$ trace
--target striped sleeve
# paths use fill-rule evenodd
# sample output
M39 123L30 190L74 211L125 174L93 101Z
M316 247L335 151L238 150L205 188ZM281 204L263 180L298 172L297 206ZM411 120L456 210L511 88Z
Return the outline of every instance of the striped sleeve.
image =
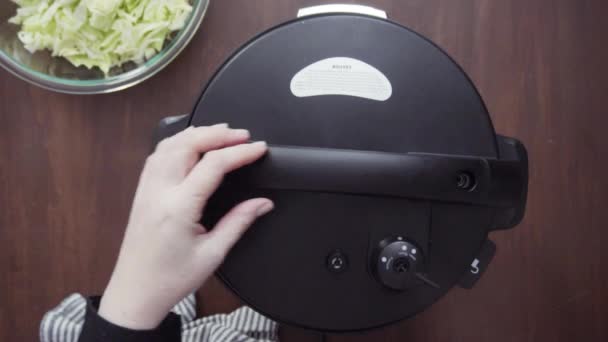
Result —
M45 314L40 325L40 342L53 342L57 341L66 342L77 342L84 320L87 302L80 294L73 294L60 303L57 307Z
M278 324L248 307L243 307L229 314L222 314L205 317L191 322L183 326L182 337L182 342L230 342L234 341L245 342L273 342L278 341Z
M247 307L243 307L229 314L214 315L196 320L196 302L195 297L192 293L175 306L172 311L181 317L181 340L185 342L223 342L227 341L256 342L271 342L278 341L278 324ZM87 315L88 300L80 294L72 294L60 303L57 307L45 314L40 325L40 342L77 342L83 329Z

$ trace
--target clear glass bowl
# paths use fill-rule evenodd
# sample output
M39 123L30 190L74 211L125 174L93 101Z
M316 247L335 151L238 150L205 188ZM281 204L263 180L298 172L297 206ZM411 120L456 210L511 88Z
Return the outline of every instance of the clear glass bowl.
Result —
M10 0L0 0L0 65L11 73L24 80L47 89L64 93L81 94L107 93L122 90L142 82L157 73L170 63L185 48L199 28L210 0L192 0L193 10L191 17L183 29L175 33L166 43L161 52L142 64L129 63L117 68L113 68L107 77L99 69L88 69L84 67L76 67L63 58L54 57L47 51L41 51L33 54L27 51L17 36L20 26L8 23L8 19L16 13L17 6Z

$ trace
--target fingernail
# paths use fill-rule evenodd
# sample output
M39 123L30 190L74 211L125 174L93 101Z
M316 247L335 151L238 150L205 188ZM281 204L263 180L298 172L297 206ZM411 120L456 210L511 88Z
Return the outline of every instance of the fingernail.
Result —
M263 141L258 141L251 144L257 146L267 147L267 142Z
M232 131L235 137L243 139L249 139L250 137L250 133L248 130L242 129L237 129Z
M274 209L274 203L271 201L267 201L263 203L265 204L260 205L256 211L256 215L259 217L264 215L268 213L272 210Z
M221 124L216 124L211 127L224 128L228 128L228 123L219 123Z

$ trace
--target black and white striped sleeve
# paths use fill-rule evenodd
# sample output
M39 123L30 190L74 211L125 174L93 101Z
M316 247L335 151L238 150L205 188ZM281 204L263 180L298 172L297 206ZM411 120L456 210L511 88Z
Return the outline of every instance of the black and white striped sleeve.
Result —
M194 295L189 295L174 307L171 314L164 320L158 328L152 331L135 331L113 325L97 315L97 309L99 302L99 298L87 299L79 294L73 294L44 316L40 326L40 342L82 342L97 341L128 342L145 341L149 342L160 341L213 342L219 341L268 342L278 341L278 324L247 307L241 308L232 313L206 317L196 320L196 301Z

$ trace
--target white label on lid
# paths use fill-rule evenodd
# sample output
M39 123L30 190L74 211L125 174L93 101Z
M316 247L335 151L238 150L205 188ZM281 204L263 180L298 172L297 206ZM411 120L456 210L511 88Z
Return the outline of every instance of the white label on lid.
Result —
M341 95L358 97L378 101L386 101L392 96L392 85L386 76L380 71L374 67L362 61L356 59L345 57L335 57L318 61L306 67L300 71L292 78L290 86L292 93L298 97L306 97L326 95Z

